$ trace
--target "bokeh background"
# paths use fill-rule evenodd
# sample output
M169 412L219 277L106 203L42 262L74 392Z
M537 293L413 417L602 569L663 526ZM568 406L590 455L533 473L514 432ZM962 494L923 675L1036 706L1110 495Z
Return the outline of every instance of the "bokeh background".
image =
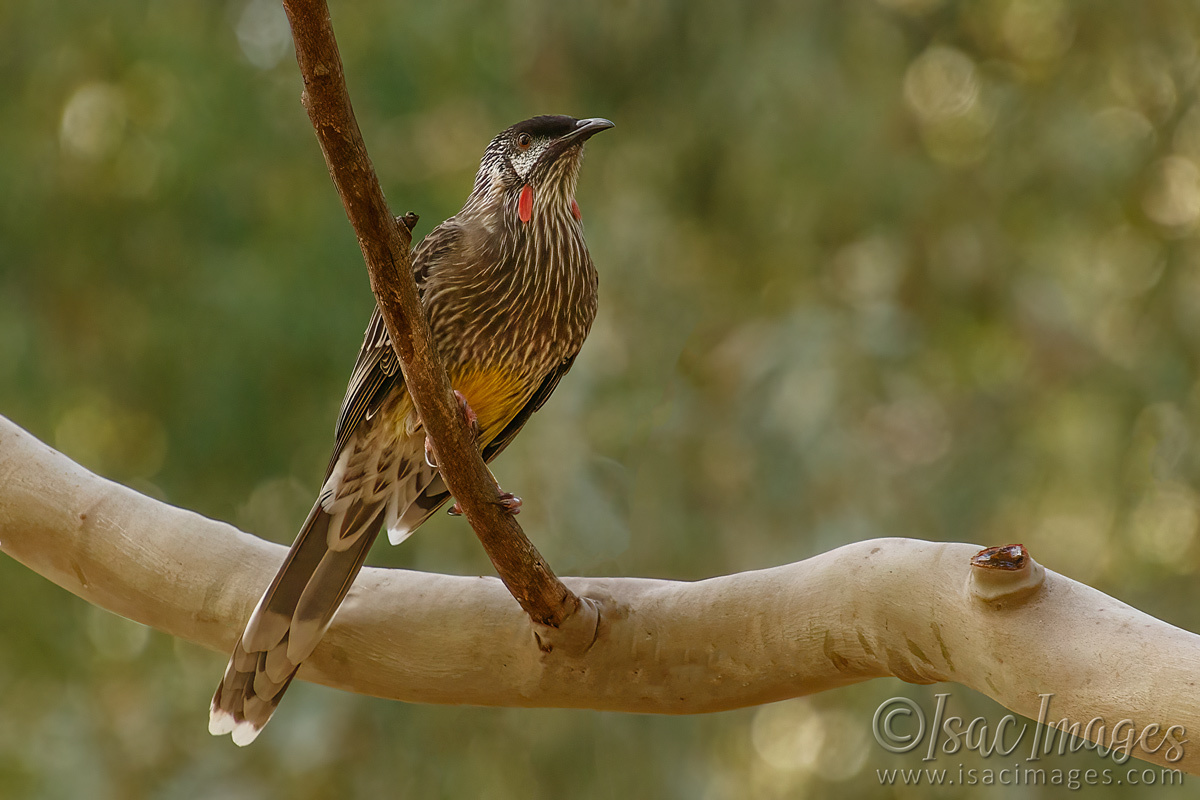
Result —
M1022 540L1042 563L1187 629L1200 630L1198 416L1200 337L1200 9L1188 0L1094 3L1059 0L829 0L801 3L634 0L600 3L369 0L332 6L357 116L395 212L419 211L421 235L462 204L484 145L502 127L538 112L611 117L619 126L591 143L578 194L601 279L601 315L573 373L496 466L501 482L527 499L521 521L559 573L697 578L798 560L854 540L890 535L996 544ZM99 474L279 542L290 542L313 497L331 445L333 421L372 301L360 257L303 110L286 20L275 2L6 2L0 13L0 412ZM912 687L888 680L772 706L694 718L400 705L298 683L256 746L244 751L206 734L207 702L226 658L97 610L0 556L0 797L53 798L483 797L492 798L751 798L925 796L879 786L876 769L922 766L918 757L887 754L870 737L871 714L884 699L904 693L932 709L934 691L951 691L958 714L999 722L1004 710L961 687ZM471 574L491 571L466 523L440 515L401 549L377 546L371 563ZM1043 763L1063 769L1113 766L1087 754ZM1053 790L996 787L990 796L1046 796ZM1105 798L1134 793L1116 786L1086 791Z

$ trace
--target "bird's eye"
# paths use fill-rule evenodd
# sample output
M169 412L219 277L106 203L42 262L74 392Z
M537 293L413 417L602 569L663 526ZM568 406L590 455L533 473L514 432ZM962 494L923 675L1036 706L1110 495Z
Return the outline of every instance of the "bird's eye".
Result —
M533 140L531 135L527 133L520 133L516 140L518 147L522 150L527 150L531 145Z

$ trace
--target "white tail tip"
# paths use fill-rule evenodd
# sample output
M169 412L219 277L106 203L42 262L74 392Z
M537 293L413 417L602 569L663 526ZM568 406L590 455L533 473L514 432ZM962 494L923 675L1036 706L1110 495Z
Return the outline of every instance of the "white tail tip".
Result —
M211 708L208 729L211 735L218 736L232 734L232 739L235 744L242 747L246 746L253 742L261 732L261 728L256 727L249 721L237 722L233 715L221 709Z
M232 739L235 744L241 747L245 747L253 742L261 732L261 728L255 727L250 721L244 721L237 724L232 732Z
M233 716L224 710L213 707L211 707L208 728L211 735L218 736L229 734L233 732L236 726L236 722Z
M404 527L389 527L387 531L389 541L393 546L398 545L405 541L414 531Z

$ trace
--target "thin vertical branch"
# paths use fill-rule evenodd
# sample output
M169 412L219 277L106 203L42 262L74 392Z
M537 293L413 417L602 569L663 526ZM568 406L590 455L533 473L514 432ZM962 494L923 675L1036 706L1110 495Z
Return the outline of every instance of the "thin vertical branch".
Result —
M411 266L409 226L395 219L388 208L352 110L328 8L324 0L284 0L304 84L303 102L314 127L330 173L358 239L370 277L370 283L402 367L408 391L422 419L446 485L463 510L505 585L534 622L557 627L579 609L580 600L559 581L515 520L501 505L499 492L458 409L445 368L433 344L429 326L419 302Z

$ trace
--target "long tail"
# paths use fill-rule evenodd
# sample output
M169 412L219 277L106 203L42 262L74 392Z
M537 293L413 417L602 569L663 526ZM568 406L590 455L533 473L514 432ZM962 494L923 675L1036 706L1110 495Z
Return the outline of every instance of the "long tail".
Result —
M313 508L281 568L257 606L235 648L223 678L214 695L210 709L209 731L215 735L231 733L234 742L242 747L252 742L269 720L303 660L313 651L346 595L384 521L386 503L357 503L346 511L332 540L330 534L331 517L318 502Z

